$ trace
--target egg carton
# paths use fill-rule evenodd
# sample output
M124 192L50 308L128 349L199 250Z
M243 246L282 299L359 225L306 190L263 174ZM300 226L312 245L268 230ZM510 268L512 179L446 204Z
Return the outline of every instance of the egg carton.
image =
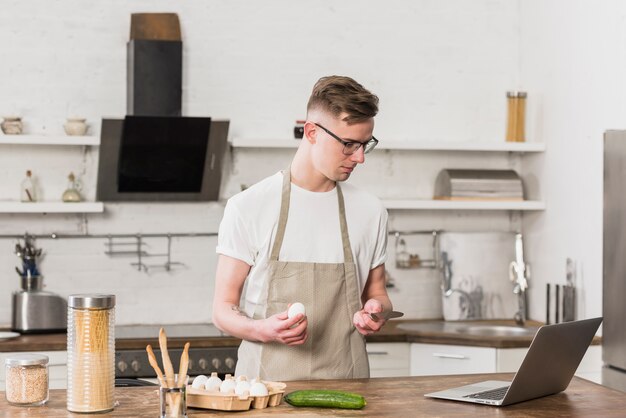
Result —
M233 394L226 394L187 386L187 406L195 408L208 409L226 411L242 411L251 409L262 409L279 405L281 403L286 386L283 382L262 381L268 389L269 394L265 396L241 396Z

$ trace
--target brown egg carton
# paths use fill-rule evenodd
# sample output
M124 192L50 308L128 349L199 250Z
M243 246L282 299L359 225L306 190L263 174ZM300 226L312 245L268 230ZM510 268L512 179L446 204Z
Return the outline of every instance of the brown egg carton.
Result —
M281 403L286 387L286 383L280 382L262 381L268 389L269 394L265 396L240 396L233 394L226 394L214 391L209 391L204 389L194 388L190 385L187 386L187 406L195 408L208 409L226 411L242 411L251 409L262 409L279 405Z

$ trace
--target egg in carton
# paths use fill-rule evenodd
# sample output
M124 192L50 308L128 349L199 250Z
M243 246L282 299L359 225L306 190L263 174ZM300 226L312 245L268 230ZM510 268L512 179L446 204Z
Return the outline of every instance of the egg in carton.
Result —
M260 409L279 405L285 392L286 384L282 382L263 381L256 379L249 383L245 376L241 376L235 381L230 374L222 382L214 372L211 377L199 376L195 378L193 383L187 388L187 406L192 407L228 411L238 411L247 410L251 408Z

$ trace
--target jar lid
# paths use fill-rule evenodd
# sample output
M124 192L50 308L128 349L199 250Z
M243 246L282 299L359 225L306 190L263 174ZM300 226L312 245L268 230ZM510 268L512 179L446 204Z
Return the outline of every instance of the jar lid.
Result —
M527 93L523 91L507 91L507 97L510 98L525 98L527 97Z
M41 365L47 365L49 360L48 356L39 354L16 354L6 358L4 363L8 366L18 366Z
M115 306L115 295L99 294L77 294L73 295L70 295L68 299L68 306L72 308L83 308L102 309L106 309L111 308Z

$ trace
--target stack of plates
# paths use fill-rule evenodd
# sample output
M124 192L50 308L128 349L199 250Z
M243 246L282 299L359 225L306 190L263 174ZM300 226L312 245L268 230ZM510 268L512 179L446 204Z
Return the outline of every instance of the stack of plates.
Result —
M514 170L502 170L444 169L437 176L435 187L435 199L456 200L478 199L507 200L524 200L522 180Z

